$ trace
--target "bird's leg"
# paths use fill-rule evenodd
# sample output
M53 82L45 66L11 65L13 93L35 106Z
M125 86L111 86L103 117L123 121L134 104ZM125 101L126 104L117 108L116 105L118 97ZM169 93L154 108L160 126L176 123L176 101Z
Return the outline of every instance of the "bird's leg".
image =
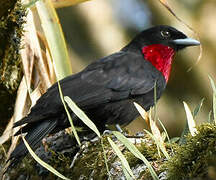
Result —
M116 124L115 126L118 132L119 131L121 133L123 133L123 131L119 124Z
M115 127L118 132L123 133L123 130L121 128L119 124L115 124ZM103 132L103 136L105 134L112 134L112 130L108 129L107 129Z
M112 130L107 129L103 131L103 135L111 135L112 134Z
M122 133L125 137L128 137L128 133L127 132L122 130L121 126L118 124L115 125L115 126L118 132Z
M77 152L73 158L72 162L71 163L70 168L72 169L76 161L81 153L79 152Z

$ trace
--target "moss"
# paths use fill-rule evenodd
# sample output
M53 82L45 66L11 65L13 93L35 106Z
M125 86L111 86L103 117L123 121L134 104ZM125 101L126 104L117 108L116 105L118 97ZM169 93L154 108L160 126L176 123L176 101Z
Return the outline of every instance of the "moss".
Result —
M16 1L15 6L13 6L14 1L12 1L12 4L7 10L8 13L1 17L0 22L0 37L1 41L0 46L0 84L1 84L10 92L14 92L17 88L21 79L22 71L21 61L19 53L21 40L23 29L24 18L26 15L25 9L22 7L20 1Z
M17 0L9 0L11 1L5 0L1 0L0 3L0 18L6 14L7 12L8 14L8 9L13 9L15 4Z
M183 145L176 148L176 150L175 154L165 165L166 168L168 172L168 179L191 179L196 178L211 179L211 173L209 173L213 170L211 169L216 170L216 164L214 160L216 160L216 126L212 124L207 124L207 123L198 127L198 132L195 136L187 135L186 140L186 144Z
M63 153L64 151L60 153L48 147L49 159L44 159L45 161L62 174L69 178L73 179L77 179L81 178L84 179L95 178L95 177L99 180L107 179L108 176L105 164L102 145L99 139L93 142L89 142L89 141L82 143L82 148L79 150L77 158L72 168L70 168L71 163L74 157L74 152ZM38 169L38 166L34 160L29 156L22 161L21 165L17 167L11 171L9 176L15 179L21 176L28 177L28 176L32 179L36 179L42 176L48 180L57 179L57 177L51 173L43 169L42 171ZM153 164L154 168L158 174L161 172L161 169L159 168L164 161L164 157L159 158L158 152L156 146L152 140L147 135L141 139L145 142L135 144L137 147L144 156ZM122 167L120 161L110 146L107 140L107 136L102 136L104 147L108 161L109 170L111 170L113 179L117 179L125 175L123 175ZM122 151L129 163L131 168L133 168L135 172L138 165L142 166L143 162L138 159L131 153L118 141L114 138L113 140L118 146ZM151 175L146 166L142 172L137 171L137 176L140 179L151 179Z
M145 135L142 139L143 140L141 144L135 144L137 148L146 159L147 159L154 169L154 171L159 175L162 171L163 173L164 169L163 165L166 160L165 156L160 151L160 155L159 155L157 146L156 145L149 135ZM127 151L127 153L124 153L128 162L129 162L131 168L135 168L136 169L138 165L142 165L143 163L144 162L134 156L131 152ZM145 168L144 170L138 173L139 175L137 179L147 179L149 180L153 179L150 172L148 168ZM165 144L166 147L168 152L171 152L171 146L173 146L169 144Z
M168 173L168 179L199 179L214 179L216 170L216 125L204 124L198 127L198 132L195 136L187 135L186 138L186 143L182 145L178 145L177 143L165 144L168 152L172 156L168 161L163 155L159 156L157 148L152 139L147 135L141 138L134 138L138 141L143 143L135 143L135 145L146 158L153 167L158 176L166 178ZM100 140L95 140L91 142L87 141L82 143L82 147L80 150L71 150L72 144L68 147L67 143L64 145L66 149L64 149L60 152L56 151L54 145L51 150L48 143L48 153L52 154L45 161L47 162L62 174L71 179L92 179L102 180L108 178L107 172L104 160L103 151ZM118 146L125 156L135 176L139 179L152 179L151 175L148 169L141 160L138 159L132 154L118 141L112 136L113 140ZM115 153L110 146L107 140L107 136L103 136L103 141L104 147L108 161L108 166L113 179L119 179L124 176L120 161ZM37 179L37 177L41 177L41 171L38 172L38 166L32 158L27 158L20 166L16 168L10 176L16 178L23 174L27 177L29 176L32 179ZM57 177L51 173L43 171L43 178L50 179L57 179ZM78 151L78 155L72 168L69 167ZM57 139L56 141L52 138L50 142L56 145ZM174 156L171 152L171 146L174 152ZM62 141L58 142L63 145ZM59 134L61 138L63 134ZM72 140L65 137L65 139Z
M83 177L84 179L88 179L89 176L97 177L98 180L102 180L107 178L107 172L105 164L102 146L100 141L99 140L93 143L87 142L86 146L87 146L81 153L79 160L74 164L74 167L72 171L72 176L74 179L78 179L79 177ZM113 155L114 155L110 148L109 144L107 140L107 136L104 136L103 139L103 143L106 154L109 159L108 166L110 166L111 162L113 162L115 158Z
M12 116L14 103L15 102L16 92L17 89L22 77L22 68L21 59L19 54L21 37L22 37L23 29L24 18L26 15L25 9L21 5L20 0L10 0L12 1L5 0L1 0L0 3L0 100L1 98L0 109L1 118L0 127L1 127L0 132L1 133L6 125L9 118Z

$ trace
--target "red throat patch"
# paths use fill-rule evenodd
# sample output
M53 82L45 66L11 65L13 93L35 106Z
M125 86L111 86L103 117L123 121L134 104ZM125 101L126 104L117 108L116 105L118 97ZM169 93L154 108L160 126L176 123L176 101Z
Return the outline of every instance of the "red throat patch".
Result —
M144 56L145 59L151 62L153 66L161 72L165 78L165 79L167 83L169 78L171 67L172 61L175 54L175 50L168 46L163 45L159 44L152 44L154 45L149 45L142 48L142 52Z

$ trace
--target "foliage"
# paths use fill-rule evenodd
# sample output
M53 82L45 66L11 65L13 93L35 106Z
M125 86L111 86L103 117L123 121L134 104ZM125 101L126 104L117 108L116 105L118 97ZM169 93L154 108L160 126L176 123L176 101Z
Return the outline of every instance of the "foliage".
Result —
M165 163L165 169L167 169L168 175L168 179L172 180L185 179L197 179L198 177L201 179L210 179L215 177L209 177L211 176L210 171L216 172L216 162L215 164L216 156L216 125L214 124L205 123L200 126L196 127L198 132L193 136L189 133L186 138L186 143L180 146L180 145L175 149L175 153L173 157Z

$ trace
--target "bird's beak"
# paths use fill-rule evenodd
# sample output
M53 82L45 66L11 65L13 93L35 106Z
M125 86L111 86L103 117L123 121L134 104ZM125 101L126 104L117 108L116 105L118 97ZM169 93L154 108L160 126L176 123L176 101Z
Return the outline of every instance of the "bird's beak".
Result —
M190 38L183 38L185 39L180 39L172 40L173 43L177 45L179 45L182 46L180 45L185 46L196 46L200 45L200 42L194 39Z

